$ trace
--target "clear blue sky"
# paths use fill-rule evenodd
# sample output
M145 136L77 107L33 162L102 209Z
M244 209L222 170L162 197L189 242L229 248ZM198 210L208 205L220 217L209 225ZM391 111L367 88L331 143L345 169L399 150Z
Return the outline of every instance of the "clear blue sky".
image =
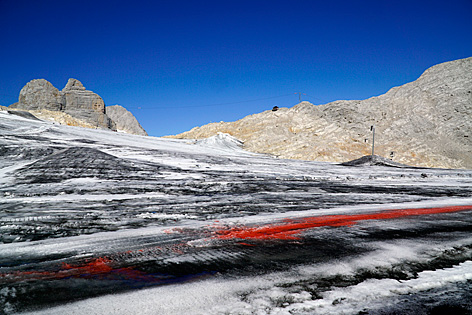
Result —
M20 89L31 79L44 78L61 90L70 77L80 80L86 88L99 94L107 105L121 104L132 112L150 135L159 136L179 133L210 122L237 120L247 115L270 109L274 106L290 107L299 102L297 92L308 94L302 98L318 105L340 99L363 99L384 93L390 88L415 80L425 69L438 63L472 56L472 0L426 1L358 1L259 0L179 1L98 1L0 0L0 104L7 106L17 101Z

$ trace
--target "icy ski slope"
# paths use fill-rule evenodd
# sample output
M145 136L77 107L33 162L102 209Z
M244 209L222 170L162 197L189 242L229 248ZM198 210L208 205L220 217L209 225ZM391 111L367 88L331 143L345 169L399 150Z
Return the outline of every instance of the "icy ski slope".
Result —
M434 311L472 312L472 216L472 170L403 169L374 166L351 167L332 164L277 159L244 151L236 139L222 134L210 139L196 141L164 139L62 126L27 119L0 111L0 313L28 312L47 314L183 314L239 314L388 313L396 312L425 314Z

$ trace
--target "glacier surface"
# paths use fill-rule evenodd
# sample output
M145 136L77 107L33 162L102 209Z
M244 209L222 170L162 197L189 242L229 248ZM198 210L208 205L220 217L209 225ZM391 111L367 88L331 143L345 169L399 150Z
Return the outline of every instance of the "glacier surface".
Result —
M164 139L57 125L0 112L0 313L66 314L183 314L359 314L413 313L424 314L446 311L472 313L472 170L398 168L381 166L346 166L337 164L279 159L245 151L238 140L223 134L200 141Z

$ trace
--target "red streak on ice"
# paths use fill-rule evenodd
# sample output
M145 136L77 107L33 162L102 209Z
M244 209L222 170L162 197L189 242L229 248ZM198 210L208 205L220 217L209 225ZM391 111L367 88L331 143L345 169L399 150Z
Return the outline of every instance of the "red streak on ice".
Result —
M167 275L153 274L148 274L143 271L137 270L132 267L120 267L121 263L115 260L115 255L111 255L89 259L75 264L64 263L54 266L50 270L24 271L14 271L7 273L0 273L0 282L6 282L29 281L74 278L96 278L106 280L127 280L150 283L164 283L173 281L172 277ZM150 248L131 250L116 254L118 256L139 254L148 255L157 255L170 253L184 254L187 245L184 243L179 243L163 246L158 246Z
M124 268L114 268L111 266L113 262L112 260L106 257L100 257L91 260L85 264L77 265L62 263L60 270L48 271L20 271L4 274L0 274L0 280L11 282L20 281L42 280L55 279L76 278L109 277L139 281L150 281L161 280L148 275L145 273L128 267Z
M430 208L398 209L363 214L341 215L331 215L290 219L286 219L275 224L248 227L220 228L215 231L216 238L223 239L258 240L295 240L300 239L299 234L309 229L329 226L336 227L353 225L360 221L371 220L384 220L415 216L429 215L462 211L472 211L472 204L462 206L454 206ZM128 267L121 268L117 266L112 257L99 257L74 265L63 263L56 269L45 271L15 271L8 273L0 273L0 282L9 282L73 278L96 278L112 280L131 280L152 283L163 283L169 280L166 276L153 275ZM185 248L184 244L175 244L171 246L162 248L158 247L153 249L159 249L164 253L168 251L176 253L183 253ZM124 252L129 254L145 251L142 249ZM239 244L247 246L256 246L253 244L239 242Z
M7 274L0 274L0 279L10 280L10 281L19 279L24 280L53 279L57 279L73 277L87 276L91 276L110 272L113 268L109 266L110 260L105 257L101 257L96 259L91 260L85 264L77 266L75 266L65 263L62 264L60 270L50 271L18 271Z
M454 206L431 208L401 209L390 210L379 212L363 214L343 215L332 215L312 217L308 217L296 219L286 219L282 222L278 224L271 224L262 226L250 227L237 227L229 229L223 229L216 231L217 238L222 239L243 239L266 240L272 239L285 240L295 240L300 238L297 235L311 228L331 226L336 227L353 225L360 221L371 220L385 220L413 216L418 216L445 213L472 210L472 205L466 205L464 206Z
M100 257L95 259L88 263L82 266L75 266L65 263L62 264L62 269L65 271L70 271L75 274L88 275L94 275L98 274L107 273L114 269L109 265L111 263L110 259L104 257Z

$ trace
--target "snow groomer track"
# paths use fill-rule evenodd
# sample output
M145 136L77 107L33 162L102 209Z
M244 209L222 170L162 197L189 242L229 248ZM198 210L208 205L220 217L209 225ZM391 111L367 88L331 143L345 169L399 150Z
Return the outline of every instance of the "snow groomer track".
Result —
M0 313L73 314L335 314L443 313L472 314L472 170L398 168L381 166L344 166L335 164L277 159L244 151L236 139L224 134L201 141L162 139L55 125L0 112Z

